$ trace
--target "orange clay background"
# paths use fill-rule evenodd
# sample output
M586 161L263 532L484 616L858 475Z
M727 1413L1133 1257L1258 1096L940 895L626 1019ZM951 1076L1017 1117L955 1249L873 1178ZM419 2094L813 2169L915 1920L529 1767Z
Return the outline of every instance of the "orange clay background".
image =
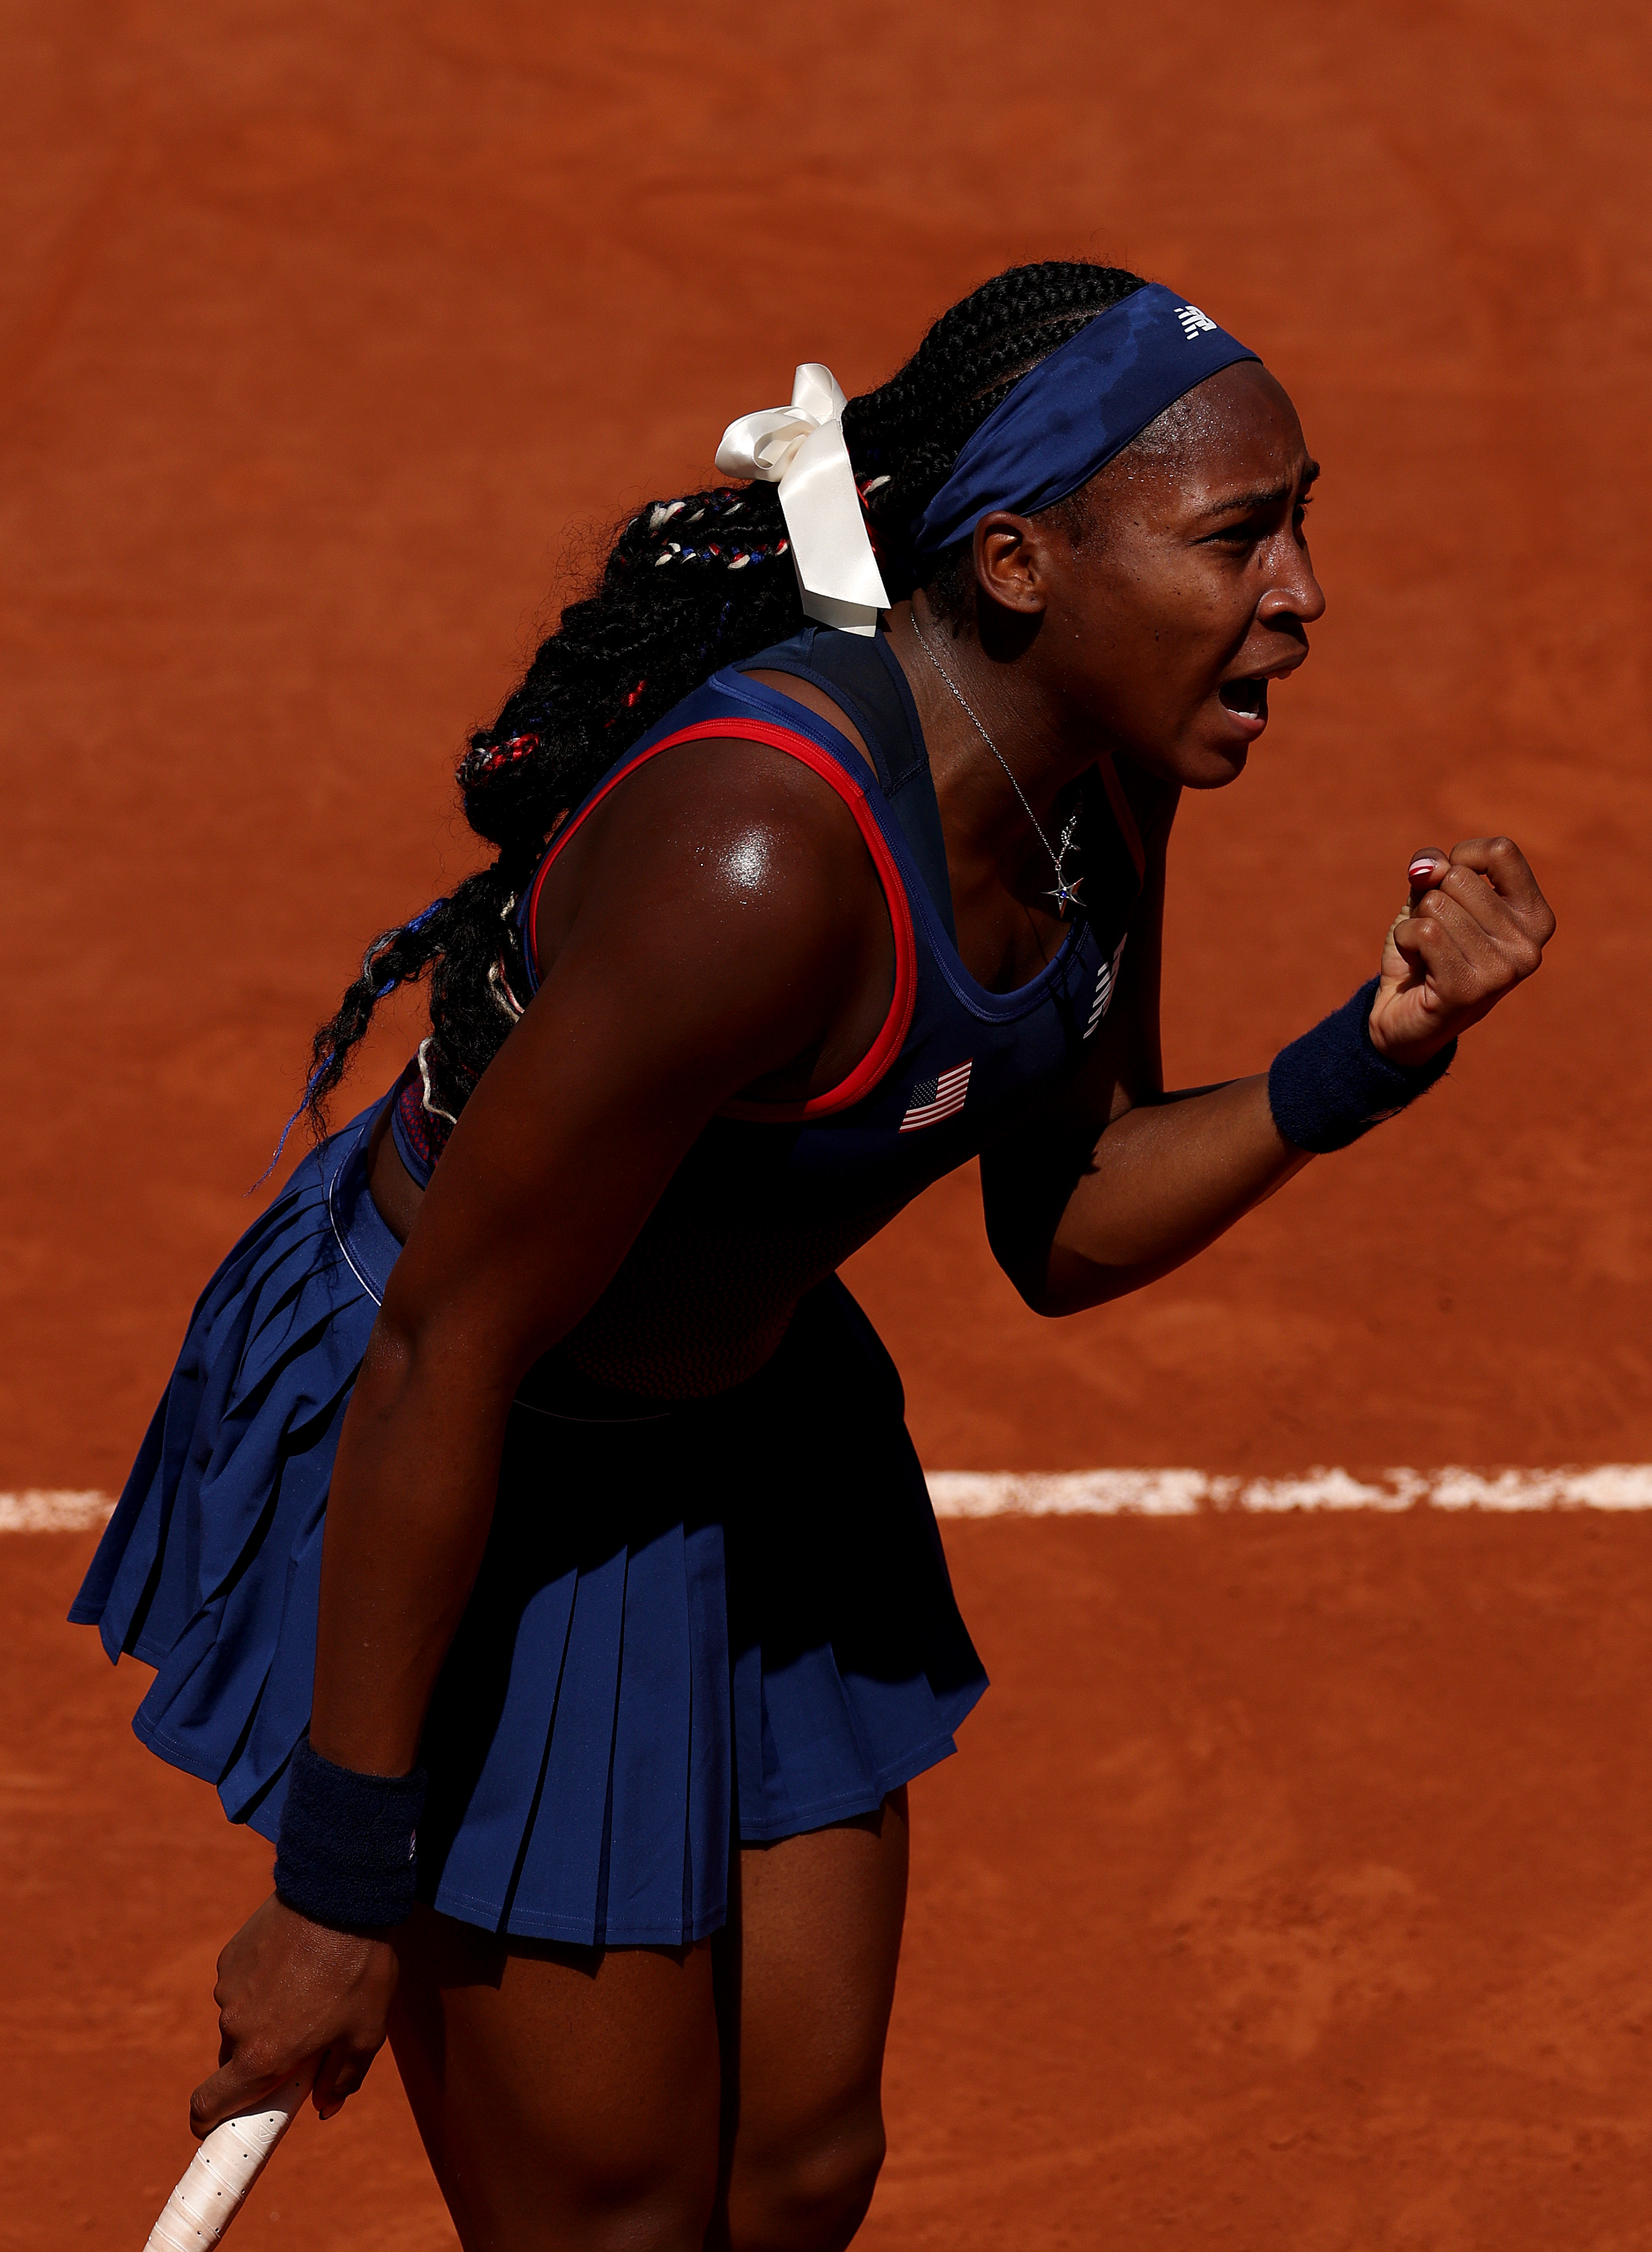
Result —
M1171 282L1259 348L1293 392L1326 474L1312 529L1331 610L1239 785L1185 808L1172 865L1165 1046L1174 1082L1252 1071L1370 972L1413 846L1503 828L1526 845L1562 919L1549 968L1480 1032L1420 1111L1309 1174L1182 1276L1059 1328L1024 1313L986 1255L973 1174L941 1185L850 1271L904 1366L923 1457L945 1469L1185 1464L1220 1471L1652 1460L1647 1315L1648 397L1648 31L1635 0L1158 0L1156 5L546 6L543 0L15 1L5 11L0 371L7 831L3 1486L119 1486L200 1283L241 1226L306 1053L365 938L472 865L448 777L464 729L491 712L600 524L706 476L725 421L786 395L795 360L825 358L851 393L885 376L951 299L1010 260L1097 254ZM913 1910L888 2066L892 2156L863 2240L869 2247L1605 2252L1652 2244L1651 1522L1440 1516L1396 1518L993 1522L947 1527L959 1590L996 1685L950 1763L916 1788ZM59 1623L91 1540L32 1534L0 1544L0 2247L138 2246L186 2151L183 2099L212 2058L212 1960L263 1887L268 1854L126 1732L144 1677ZM303 2123L239 2223L244 2247L451 2244L388 2061L336 2123ZM362 1065L363 1101L412 1045L406 1014Z

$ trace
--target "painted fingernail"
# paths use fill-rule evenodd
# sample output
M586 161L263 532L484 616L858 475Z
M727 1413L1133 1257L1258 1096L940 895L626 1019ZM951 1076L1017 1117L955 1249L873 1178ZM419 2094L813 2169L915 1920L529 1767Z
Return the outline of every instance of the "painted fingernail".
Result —
M1432 857L1421 857L1410 863L1407 873L1414 879L1421 879L1433 874L1436 865Z

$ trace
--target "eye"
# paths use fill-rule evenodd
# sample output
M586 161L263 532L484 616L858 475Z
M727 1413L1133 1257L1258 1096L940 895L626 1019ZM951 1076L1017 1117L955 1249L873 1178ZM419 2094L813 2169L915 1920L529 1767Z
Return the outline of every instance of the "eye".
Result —
M1288 495L1281 492L1247 502L1235 501L1234 507L1243 511L1231 521L1204 535L1198 544L1224 546L1236 555L1263 546L1278 536L1286 527ZM1312 495L1307 490L1290 502L1288 521L1292 535L1301 538Z
M1246 517L1218 529L1205 536L1202 544L1221 544L1237 549L1252 546L1266 537L1270 525L1258 517Z

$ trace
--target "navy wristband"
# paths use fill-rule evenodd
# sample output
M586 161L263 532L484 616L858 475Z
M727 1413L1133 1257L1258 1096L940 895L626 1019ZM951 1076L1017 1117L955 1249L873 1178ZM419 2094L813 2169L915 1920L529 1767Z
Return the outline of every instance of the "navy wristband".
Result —
M1345 1004L1277 1054L1268 1074L1268 1101L1280 1134L1299 1149L1322 1154L1348 1146L1375 1125L1396 1115L1444 1075L1457 1051L1454 1038L1425 1065L1413 1067L1397 1065L1378 1053L1369 1039L1368 1019L1379 980L1373 977Z
M274 1875L275 1891L283 1902L318 1922L348 1928L387 1928L401 1923L414 1904L417 1874L417 1828L423 1809L427 1777L421 1768L403 1777L383 1777L339 1767L314 1752L306 1736L299 1741L289 1765L288 1790L280 1823Z

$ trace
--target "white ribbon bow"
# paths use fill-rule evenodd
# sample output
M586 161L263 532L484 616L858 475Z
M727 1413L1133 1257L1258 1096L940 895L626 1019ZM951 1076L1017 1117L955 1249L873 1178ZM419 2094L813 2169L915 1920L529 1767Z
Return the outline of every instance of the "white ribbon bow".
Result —
M797 367L790 407L758 411L729 425L716 454L716 468L726 476L776 483L805 614L820 622L867 636L876 632L878 614L891 606L866 530L841 422L845 397L828 367L813 362Z

